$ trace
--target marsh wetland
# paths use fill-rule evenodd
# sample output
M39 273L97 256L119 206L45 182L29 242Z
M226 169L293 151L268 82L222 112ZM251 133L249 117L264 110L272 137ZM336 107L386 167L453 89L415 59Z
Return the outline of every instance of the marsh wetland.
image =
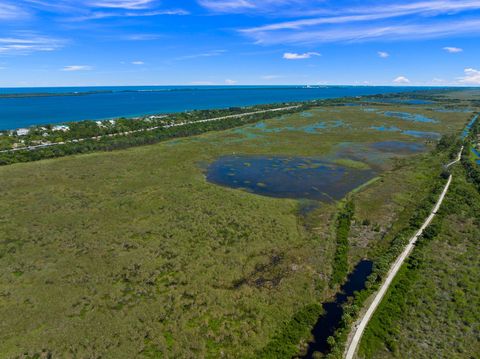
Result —
M464 99L456 103L457 112L438 112L449 103L444 97L426 101L402 98L398 101L354 102L356 106L345 106L339 101L312 107L297 113L280 116L239 127L112 152L87 154L0 167L0 224L0 357L49 353L55 357L152 358L234 358L273 357L270 347L297 356L314 336L319 346L312 346L310 352L328 352L322 318L316 315L311 326L294 332L299 342L279 348L275 340L283 335L289 337L292 319L313 305L348 301L349 294L363 286L371 265L389 245L400 225L408 220L418 200L428 195L428 184L442 160L430 155L436 145L437 135L460 133L473 114L460 110L474 106ZM346 261L350 275L341 285L331 283L336 246L335 234L338 212L347 199L355 204Z

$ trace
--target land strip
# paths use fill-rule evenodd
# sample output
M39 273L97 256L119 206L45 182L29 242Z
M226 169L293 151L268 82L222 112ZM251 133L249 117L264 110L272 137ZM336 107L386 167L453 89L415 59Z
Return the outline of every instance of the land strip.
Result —
M290 110L301 107L299 104L294 106L290 106L265 110L263 110L245 113L225 116L208 119L193 121L187 121L165 125L151 127L144 129L135 130L97 136L76 139L60 142L43 144L24 147L12 148L14 149L1 150L0 153L10 153L20 151L33 151L33 150L72 143L77 143L89 140L100 140L104 138L122 136L127 136L136 133L153 131L162 128L166 129L169 128L190 125L188 124L213 122L228 119L242 118L247 116L265 113L282 111L286 110Z
M410 240L407 246L394 263L389 271L385 281L375 295L372 302L362 317L354 324L352 333L354 334L348 337L352 339L346 344L345 359L353 359L365 329L382 300L405 260L411 253L418 239L423 233L426 228L430 225L442 204L451 184L453 177L451 174L436 204L430 214L421 227ZM462 147L455 160L446 165L447 168L460 161L464 147Z

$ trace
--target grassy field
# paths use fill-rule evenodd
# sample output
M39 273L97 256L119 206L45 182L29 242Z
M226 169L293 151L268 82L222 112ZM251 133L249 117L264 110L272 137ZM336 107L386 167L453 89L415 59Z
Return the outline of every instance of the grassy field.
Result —
M307 215L300 215L299 200L264 197L208 183L205 179L205 167L220 156L234 154L312 156L354 167L377 169L379 178L354 194L356 211L349 255L350 268L360 258L373 255L389 240L386 233L419 196L432 164L423 155L398 157L390 153L372 152L370 145L380 141L426 142L427 149L433 148L433 143L395 131L378 131L371 126L394 126L400 129L445 133L459 132L469 117L469 113L444 113L431 110L432 106L371 105L379 110L415 113L436 119L438 123L412 122L367 111L362 107L321 107L305 113L272 119L259 124L110 153L98 153L2 167L0 173L0 356L7 358L49 351L54 357L123 358L191 358L244 357L255 356L293 315L309 305L322 302L331 296L334 289L329 287L335 244L334 226L337 203L323 203ZM352 161L351 152L362 155ZM366 218L370 224L361 225Z

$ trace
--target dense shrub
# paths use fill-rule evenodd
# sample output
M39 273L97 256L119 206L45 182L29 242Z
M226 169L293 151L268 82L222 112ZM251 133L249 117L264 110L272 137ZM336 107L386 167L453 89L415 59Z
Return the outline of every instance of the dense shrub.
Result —
M332 278L331 282L332 286L343 283L348 273L349 266L348 265L348 256L349 242L348 238L350 233L351 223L355 211L354 204L350 199L344 206L338 215L337 219L336 234L336 249L334 257Z
M294 314L290 321L284 324L280 330L260 352L258 353L257 358L271 359L284 358L290 358L298 353L298 345L301 340L307 338L312 328L322 314L323 310L322 306L318 304L312 304L307 306L306 306Z

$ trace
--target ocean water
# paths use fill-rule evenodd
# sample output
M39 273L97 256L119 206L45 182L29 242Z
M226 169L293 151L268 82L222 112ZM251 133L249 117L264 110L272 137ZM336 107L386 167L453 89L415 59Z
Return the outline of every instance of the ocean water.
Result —
M97 120L121 117L132 117L149 114L181 112L199 109L213 109L262 104L358 96L402 92L428 88L397 87L331 86L307 88L300 86L211 86L198 87L177 86L160 86L156 87L81 87L59 88L0 88L0 130L21 128L36 125L87 120ZM16 94L24 97L6 98L7 94ZM29 94L48 94L48 96L29 96Z

